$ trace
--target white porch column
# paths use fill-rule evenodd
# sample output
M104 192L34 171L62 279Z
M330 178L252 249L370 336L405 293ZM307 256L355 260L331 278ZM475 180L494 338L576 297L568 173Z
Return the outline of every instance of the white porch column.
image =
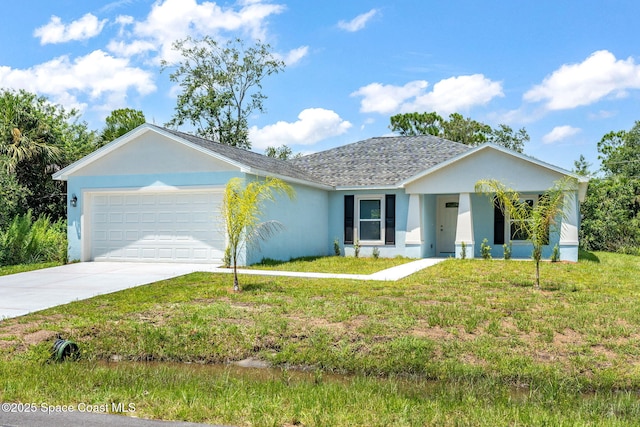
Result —
M560 251L560 260L578 261L579 229L579 216L578 199L575 192L567 192L564 196L563 216L564 216L561 224L559 245Z
M421 219L420 196L416 194L410 194L408 208L406 234L405 244L422 244Z
M473 219L470 193L460 193L459 199L455 245L456 258L462 258L462 243L466 244L466 258L474 258L474 242Z

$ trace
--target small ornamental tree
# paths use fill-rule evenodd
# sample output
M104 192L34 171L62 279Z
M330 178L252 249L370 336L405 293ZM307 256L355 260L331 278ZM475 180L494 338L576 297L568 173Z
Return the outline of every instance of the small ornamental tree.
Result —
M240 291L237 270L237 265L241 250L248 246L259 247L259 242L265 240L284 227L280 222L273 220L261 221L265 202L270 201L275 202L276 194L286 195L291 199L295 199L295 192L292 187L280 179L268 177L263 180L257 180L246 183L240 178L231 178L226 186L222 205L221 214L225 225L228 241L227 250L234 273L234 291Z
M510 217L516 233L525 237L533 246L532 258L535 262L536 274L535 285L540 289L540 272L539 267L542 254L542 247L548 243L550 232L556 230L559 225L557 218L567 219L564 210L564 205L567 201L567 197L571 194L566 191L575 186L575 179L568 178L556 182L554 186L543 193L536 204L532 206L522 200L520 194L509 188L497 180L479 180L474 187L476 192L483 193L497 200L498 204L505 215Z

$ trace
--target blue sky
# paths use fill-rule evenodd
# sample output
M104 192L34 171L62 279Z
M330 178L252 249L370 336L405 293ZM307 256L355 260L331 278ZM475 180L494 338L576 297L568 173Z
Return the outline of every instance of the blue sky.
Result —
M598 169L597 143L609 130L628 130L640 116L640 31L637 26L640 3L632 0L586 1L411 1L271 1L121 0L117 1L33 0L5 4L0 19L0 87L30 90L68 108L77 107L92 129L101 129L110 110L127 107L143 110L148 121L161 125L171 119L177 92L159 66L160 59L176 59L170 43L183 37L209 35L222 40L234 37L267 42L287 64L285 71L264 80L267 113L251 117L251 135L254 151L263 152L266 146L289 145L296 152L310 153L375 136L389 135L389 117L397 113L417 111L457 112L495 127L502 122L516 129L525 127L531 136L524 153L570 170L581 153Z

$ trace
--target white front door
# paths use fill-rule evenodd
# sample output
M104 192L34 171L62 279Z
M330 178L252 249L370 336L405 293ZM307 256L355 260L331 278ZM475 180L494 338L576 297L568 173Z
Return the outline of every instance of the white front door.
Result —
M438 196L437 227L437 239L436 243L438 256L455 256L455 244L459 199L457 195L453 196Z

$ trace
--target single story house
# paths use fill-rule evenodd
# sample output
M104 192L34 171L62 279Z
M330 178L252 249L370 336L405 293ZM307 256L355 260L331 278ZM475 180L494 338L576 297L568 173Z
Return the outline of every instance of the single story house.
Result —
M433 136L387 137L373 138L291 160L280 160L150 124L144 124L54 174L54 179L67 181L69 259L77 261L220 262L224 255L226 235L219 213L224 187L230 178L260 179L269 176L280 178L294 187L297 197L293 200L283 197L266 206L265 219L279 220L286 228L256 248L245 248L244 263L251 264L266 258L285 260L295 257L333 254L336 240L344 254L353 255L355 242L361 246L361 256L370 256L376 247L381 257L405 256L414 258L460 256L464 242L467 257L480 257L480 243L487 238L495 257L502 257L502 244L511 240L513 257L530 258L532 246L511 233L510 222L487 196L473 192L475 184L479 179L495 179L520 192L524 199L535 205L540 194L565 176L576 177L576 186L566 193L565 219L551 236L542 256L548 257L557 243L562 260L576 261L578 257L579 204L585 197L587 180L560 168L493 144L472 147Z

